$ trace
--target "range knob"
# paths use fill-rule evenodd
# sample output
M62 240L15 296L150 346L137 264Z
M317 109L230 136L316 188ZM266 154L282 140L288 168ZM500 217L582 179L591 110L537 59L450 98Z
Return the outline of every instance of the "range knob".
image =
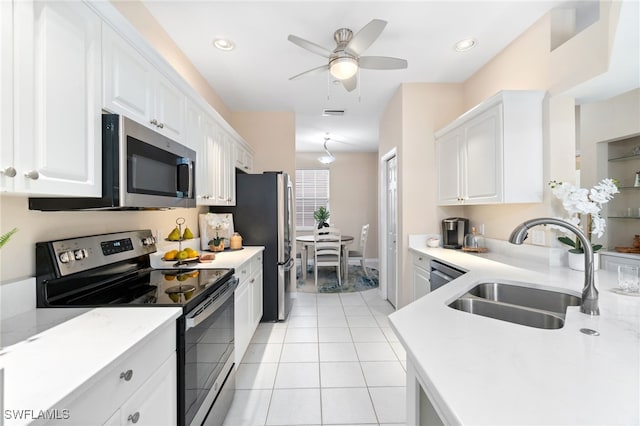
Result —
M154 237L152 236L150 237L149 237L142 239L142 244L143 246L147 246L155 244L156 241Z
M88 253L86 249L78 249L74 251L73 254L76 260L80 260L85 258L88 257Z
M72 262L76 260L76 256L74 251L70 250L68 251L62 252L59 254L59 258L62 264L63 263L68 263Z

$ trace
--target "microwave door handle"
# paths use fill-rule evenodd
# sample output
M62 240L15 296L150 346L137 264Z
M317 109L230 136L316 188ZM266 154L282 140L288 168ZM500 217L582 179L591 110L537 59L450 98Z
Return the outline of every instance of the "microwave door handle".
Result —
M192 198L194 195L194 191L193 187L194 183L193 162L189 160L188 161L188 198Z

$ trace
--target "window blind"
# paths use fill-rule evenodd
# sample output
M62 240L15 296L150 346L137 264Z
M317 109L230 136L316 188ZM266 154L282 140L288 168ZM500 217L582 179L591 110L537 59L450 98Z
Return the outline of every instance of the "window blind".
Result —
M318 208L322 206L329 209L329 169L315 169L313 170L296 170L296 227L314 227L316 224L314 217L314 211Z

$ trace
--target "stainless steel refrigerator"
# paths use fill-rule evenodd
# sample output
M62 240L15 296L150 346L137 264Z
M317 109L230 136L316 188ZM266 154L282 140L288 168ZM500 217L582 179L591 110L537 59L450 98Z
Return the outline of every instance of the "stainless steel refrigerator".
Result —
M236 174L236 207L211 207L211 212L225 213L229 212L233 214L234 230L240 233L243 238L243 245L265 246L263 261L263 322L285 320L291 307L291 292L294 281L293 274L295 270L295 252L293 248L293 196L292 185L288 174L281 172L266 172L262 174Z

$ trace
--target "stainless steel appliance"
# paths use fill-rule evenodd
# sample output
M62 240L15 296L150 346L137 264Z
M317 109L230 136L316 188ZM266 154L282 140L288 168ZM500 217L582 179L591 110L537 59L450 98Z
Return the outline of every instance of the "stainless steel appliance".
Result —
M196 152L166 137L123 116L105 113L102 117L102 197L94 198L81 197L73 198L29 198L29 208L33 210L66 210L101 209L106 210L179 207L195 207L195 172Z
M176 345L177 349L178 417L174 422L179 425L221 425L232 400L235 389L234 360L234 291L237 284L233 269L150 269L149 254L157 250L150 229L36 243L36 286L38 307L153 306L179 306L184 310L177 322Z
M434 291L438 288L463 275L465 272L454 267L443 263L436 260L431 260L430 265L430 291Z
M469 220L464 218L456 217L450 217L452 218L447 218L442 221L443 247L448 248L458 249L462 247L464 237L469 231Z
M293 223L293 194L291 181L287 173L279 172L266 172L262 174L236 174L236 207L211 207L210 212L233 214L234 229L243 236L243 244L265 246L263 262L263 321L285 320L291 306L290 291L295 282L293 278L295 261L292 240L294 236Z

